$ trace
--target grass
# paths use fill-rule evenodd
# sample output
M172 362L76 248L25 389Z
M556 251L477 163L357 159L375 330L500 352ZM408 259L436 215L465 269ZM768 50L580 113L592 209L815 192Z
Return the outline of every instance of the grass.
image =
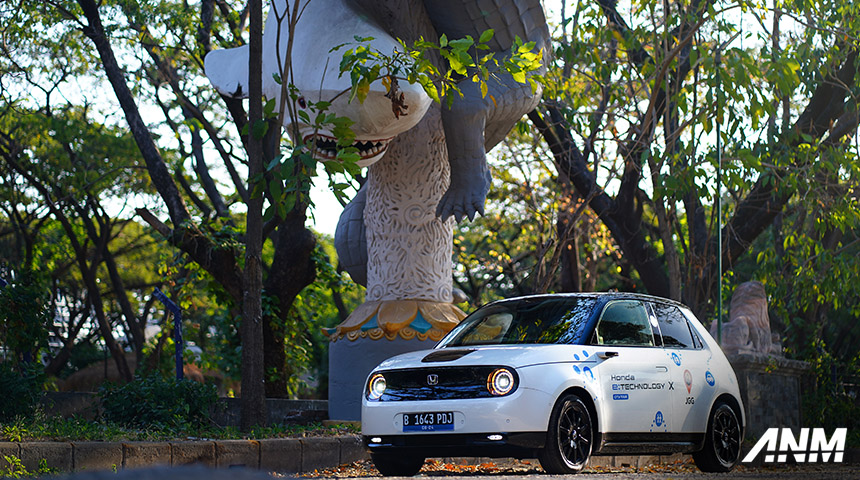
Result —
M290 438L317 436L330 436L356 434L360 432L359 426L349 425L324 426L320 423L280 425L264 427L257 427L245 434L234 427L222 427L215 425L200 427L170 427L163 425L150 425L145 428L131 428L115 423L102 420L92 421L78 417L66 418L47 416L43 413L38 412L29 418L19 417L13 421L0 425L0 441L14 442L35 441L158 441Z

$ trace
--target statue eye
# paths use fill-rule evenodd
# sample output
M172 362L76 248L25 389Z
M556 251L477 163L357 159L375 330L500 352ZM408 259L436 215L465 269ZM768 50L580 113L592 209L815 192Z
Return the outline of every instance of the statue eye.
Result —
M303 98L305 97L298 97L297 102L300 108L304 109L307 108L307 104L305 99Z

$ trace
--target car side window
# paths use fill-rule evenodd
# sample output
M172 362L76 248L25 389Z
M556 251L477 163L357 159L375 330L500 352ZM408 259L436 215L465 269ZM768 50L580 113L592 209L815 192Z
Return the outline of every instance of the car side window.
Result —
M694 347L696 349L703 349L704 345L701 337L694 326L694 322L695 316L690 310L685 308L686 309L682 309L682 313L686 318L692 334Z
M610 302L605 306L595 329L594 343L601 345L655 346L654 339L647 312L643 303L637 300L620 300Z
M653 303L653 307L656 314L662 337L664 347L681 349L692 348L697 348L694 340L687 320L678 307L671 305L657 303Z

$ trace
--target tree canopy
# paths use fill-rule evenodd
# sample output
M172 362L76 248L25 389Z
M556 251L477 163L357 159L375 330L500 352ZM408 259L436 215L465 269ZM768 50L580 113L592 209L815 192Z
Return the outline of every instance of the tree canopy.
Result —
M751 2L745 0L673 2L597 0L593 2L546 2L555 36L542 101L490 156L495 178L484 218L460 224L455 236L455 285L467 294L471 307L512 294L611 289L640 291L685 301L708 324L739 282L758 279L767 286L774 325L794 358L812 358L824 348L846 361L858 357L860 304L860 169L858 127L860 4L830 0ZM204 354L199 361L235 374L244 296L248 213L263 208L259 253L262 297L265 387L267 396L294 395L300 378L326 355L319 329L339 323L361 300L361 290L339 271L329 241L308 228L309 182L317 172L332 185L358 184L353 169L290 160L297 148L274 127L261 139L264 164L249 168L249 103L218 95L201 71L206 52L248 44L249 7L241 0L21 0L0 5L0 275L25 287L20 295L39 288L50 318L32 314L52 336L27 345L2 337L4 351L41 350L52 374L68 371L77 348L103 344L127 379L126 348L142 358L161 341L146 334L147 326L168 326L151 299L152 288L161 287L190 310L187 322Z

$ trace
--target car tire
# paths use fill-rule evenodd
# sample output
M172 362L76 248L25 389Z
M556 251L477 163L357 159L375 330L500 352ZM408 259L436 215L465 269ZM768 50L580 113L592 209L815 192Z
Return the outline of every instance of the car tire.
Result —
M398 453L372 453L371 458L378 471L384 476L414 476L420 471L425 461L424 457L400 454Z
M592 417L586 404L580 397L574 394L566 394L559 399L554 408L550 417L545 446L539 453L539 460L541 465L546 472L552 474L568 474L577 473L583 469L591 454L594 440L594 431Z
M731 471L740 459L742 436L742 430L736 413L728 404L719 400L713 407L709 420L703 449L693 453L693 458L697 467L703 472L717 472L722 473Z

